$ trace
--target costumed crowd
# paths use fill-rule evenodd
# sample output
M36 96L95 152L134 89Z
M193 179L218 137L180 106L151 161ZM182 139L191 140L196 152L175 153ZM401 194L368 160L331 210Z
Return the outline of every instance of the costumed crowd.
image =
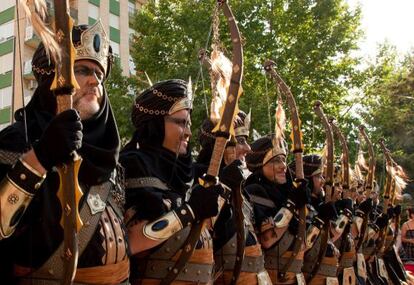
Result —
M108 37L99 21L92 26L82 25L72 27L72 40L75 50L73 72L78 84L72 97L72 108L62 110L58 99L69 91L55 86L59 65L49 58L45 45L40 44L32 58L33 72L39 86L28 104L14 114L15 122L0 133L0 284L39 285L73 284L77 285L154 284L304 284L381 285L414 284L414 277L405 269L395 246L400 229L401 207L398 202L407 179L402 169L392 158L383 141L379 142L387 164L387 175L383 191L379 189L375 176L375 156L371 142L362 125L359 132L370 157L366 163L361 149L353 168L350 163L346 139L334 120L326 118L320 101L315 103L315 112L326 132L326 146L322 154L304 154L300 120L294 96L269 62L264 66L279 89L280 96L275 114L276 119L274 132L252 141L250 134L251 115L238 109L237 100L242 93L243 57L240 36L229 6L225 1L219 1L229 22L233 48L233 59L228 61L219 50L214 50L207 61L211 76L213 98L209 116L198 129L199 152L194 158L191 151L192 129L191 119L193 96L191 82L180 79L169 79L154 84L139 94L131 107L131 117L134 128L126 145L122 147L110 102L104 84L110 74L113 57ZM414 224L412 210L409 221L402 226L403 244L407 255L413 255ZM66 222L73 215L83 222L75 232ZM285 139L286 116L291 120L292 141ZM339 160L334 157L335 137L343 154ZM71 203L67 197L76 197Z

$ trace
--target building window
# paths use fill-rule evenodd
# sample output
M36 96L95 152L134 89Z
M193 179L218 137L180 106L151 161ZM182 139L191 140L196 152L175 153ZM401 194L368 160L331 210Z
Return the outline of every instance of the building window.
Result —
M12 98L11 100L13 90L11 86L8 87L0 89L0 125L6 124L5 125L0 127L0 129L3 128L9 124L11 116L11 104Z
M100 14L99 11L99 7L96 6L91 4L88 4L88 17L95 19L98 19Z
M14 39L12 38L8 40L3 42L0 42L0 56L10 53L12 53L14 49Z
M111 40L110 43L110 44L112 48L113 54L118 57L120 56L120 48L119 43L117 43Z
M110 30L110 40L116 42L116 43L120 43L120 31L117 29L110 26L109 28Z
M7 87L2 89L0 89L0 109L3 109L9 106L11 106L12 102L12 100L11 100L13 89L12 91L12 86Z
M120 15L120 3L118 1L114 0L110 0L109 7L110 13L114 14L118 16Z
M110 13L109 20L109 24L110 26L119 30L119 16L118 16L111 14Z
M136 12L136 7L134 2L130 2L129 0L128 5L128 12L130 17L134 16Z
M89 0L88 2L94 5L99 7L100 5L100 0Z
M97 20L93 18L89 17L88 18L88 25L90 26L94 24L95 24L95 23Z
M15 7L13 6L9 8L1 11L0 14L0 25L11 21L14 20L15 11ZM4 8L3 4L2 5Z
M12 85L12 71L9 71L3 74L0 74L0 88L4 88L8 87Z
M3 74L10 70L10 67L13 66L14 62L14 53L13 52L0 56L0 74Z
M2 25L0 25L0 42L6 41L7 40L14 36L14 21L10 21Z
M9 106L3 109L0 109L0 123L1 127L0 128L2 128L6 127L8 123L10 123L11 110L11 106ZM4 127L3 125L4 123Z

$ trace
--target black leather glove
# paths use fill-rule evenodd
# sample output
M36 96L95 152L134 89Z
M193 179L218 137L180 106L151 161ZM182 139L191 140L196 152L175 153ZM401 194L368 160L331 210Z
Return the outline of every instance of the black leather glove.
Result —
M394 208L390 205L387 209L387 215L389 219L393 218L395 214L394 213Z
M50 170L52 167L70 160L70 156L73 151L77 150L81 147L83 134L82 133L82 125L81 120L77 111L73 109L70 109L58 114L49 124L43 133L41 137L33 146L34 151L39 161L46 170Z
M358 209L362 211L365 215L369 214L372 211L373 207L373 200L370 198L368 198L359 205Z
M331 220L336 220L338 216L337 213L335 206L333 202L326 202L328 203L323 203L319 208L319 210L318 217L326 223L330 221Z
M240 186L241 182L245 179L242 166L243 164L241 160L237 159L222 169L220 173L220 178L219 176L220 181L232 189L238 189Z
M351 219L352 218L353 210L353 200L348 198L344 199L342 199L337 201L335 204L337 210L341 211L341 213L345 215L349 218Z
M348 210L352 212L353 210L353 200L349 198L344 198L346 199L342 199L338 201L340 204L340 208L343 210L347 209Z
M396 205L394 208L394 216L396 217L401 215L401 209L402 211L401 205Z
M309 195L307 187L307 180L303 179L295 179L293 186L293 189L288 190L288 199L295 203L295 208L299 209L305 206L309 201Z
M381 215L376 219L375 223L381 231L383 229L388 225L388 219L389 219L387 214L383 214Z
M197 221L216 216L218 213L218 200L219 194L223 192L223 187L220 183L206 188L200 185L195 186L192 191L191 196L188 203L192 210Z

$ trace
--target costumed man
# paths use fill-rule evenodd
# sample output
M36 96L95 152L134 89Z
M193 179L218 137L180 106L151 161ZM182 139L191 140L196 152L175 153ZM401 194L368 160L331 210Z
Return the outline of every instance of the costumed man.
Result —
M334 203L330 202L324 202L324 193L323 186L325 182L323 175L323 160L320 155L312 154L303 156L304 177L309 180L309 187L311 190L311 204L307 206L309 211L308 218L309 223L307 232L306 243L307 251L304 258L304 262L303 271L307 280L307 284L331 284L328 282L337 282L337 273L339 252L329 237L330 231L327 236L325 241L322 237L322 230L328 224L335 222L338 217Z
M356 259L356 254L355 245L351 231L351 225L353 213L354 202L352 198L353 195L347 182L341 181L346 179L342 169L344 166L337 166L335 169L335 193L341 193L336 195L338 200L334 203L337 210L339 217L335 223L332 230L333 236L339 238L334 243L340 254L339 260L338 275L339 284L346 285L356 285L356 277L353 266Z
M135 131L130 141L121 152L120 160L125 169L126 201L126 221L132 258L131 275L131 284L157 284L172 274L176 274L174 284L211 284L213 280L213 253L212 240L207 229L203 229L200 239L192 256L181 271L172 270L177 260L177 255L183 248L192 224L217 215L219 193L224 189L218 184L206 189L199 185L193 187L190 196L189 191L193 183L194 173L191 153L189 145L191 121L192 98L191 87L183 80L173 79L156 83L137 97L132 109L132 121L135 127Z
M354 212L353 221L351 227L351 234L354 240L356 253L356 260L354 263L354 271L357 279L356 282L357 284L362 285L366 284L367 274L366 265L364 255L362 249L362 240L363 223L364 217L368 216L372 212L373 203L371 198L367 198L364 189L364 180L358 164L356 164L353 173L352 177L351 190L355 192L355 197Z
M271 284L270 279L264 267L264 256L254 230L252 223L252 217L253 215L251 207L240 192L242 200L242 207L237 207L235 200L231 196L228 201L223 207L218 217L213 229L213 235L214 253L216 273L215 284L230 284L234 275L234 271L236 264L236 260L242 260L241 268L237 280L237 284ZM237 191L241 191L240 186L247 177L246 173L245 157L251 150L247 140L249 136L250 122L250 114L246 115L244 111L239 111L234 121L235 137L227 143L222 162L219 177L220 181L232 189L232 196ZM200 174L206 173L212 154L215 142L215 138L212 132L214 125L209 118L203 122L200 132L199 139L202 148L198 157L196 165ZM238 231L243 231L245 238L244 250L238 253L237 248L238 241L237 234ZM236 219L236 211L244 217L241 223ZM244 253L244 257L237 256Z
M235 137L233 137L227 142L225 151L221 165L221 168L230 164L236 160L239 160L238 164L242 167L244 174L247 178L248 170L245 164L245 155L251 151L250 145L248 143L251 115L240 110L234 119ZM199 143L201 148L194 165L195 169L195 178L201 178L207 171L213 150L215 141L215 137L212 131L215 126L211 119L205 119L199 131Z
M379 202L379 188L376 182L374 181L374 186L372 190L370 195L373 202L373 207L368 219L368 224L365 237L362 243L362 251L364 255L367 271L367 277L366 284L388 284L388 276L383 276L384 272L380 272L380 268L377 262L377 244L380 232L386 229L388 225L389 219L388 214L382 214L383 209Z
M56 96L49 90L54 77L54 64L48 57L42 44L36 50L32 59L33 73L39 85L26 108L17 111L15 115L16 122L0 133L0 157L2 181L0 188L0 243L2 264L7 257L8 267L0 264L1 270L10 269L17 284L60 284L64 269L63 260L63 229L60 225L62 208L56 194L59 187L59 177L55 167L72 159L71 153L76 150L83 160L79 171L78 180L83 192L83 198L80 204L81 218L84 224L79 233L79 256L74 284L128 284L129 264L125 234L123 226L123 190L117 182L116 169L120 145L120 140L109 100L103 84L109 74L112 61L112 55L109 40L100 21L91 26L82 25L73 27L72 38L76 51L74 73L79 86L73 98L73 108L56 115L57 111ZM4 277L0 276L1 284L14 284Z
M254 210L254 225L260 242L265 253L265 265L273 284L303 284L304 280L301 271L303 263L304 247L294 253L292 249L298 229L298 222L295 209L299 209L307 203L308 195L305 182L298 184L298 188L293 186L291 174L286 165L286 144L282 137L269 135L261 138L251 144L252 152L248 153L246 157L247 166L252 173L245 182L245 190Z

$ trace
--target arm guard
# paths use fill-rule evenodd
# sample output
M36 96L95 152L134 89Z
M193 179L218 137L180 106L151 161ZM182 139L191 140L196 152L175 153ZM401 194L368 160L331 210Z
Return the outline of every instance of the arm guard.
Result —
M172 211L168 212L164 215L152 222L147 223L143 228L143 232L144 236L151 240L160 241L166 240L179 231L185 227L191 225L191 224L195 218L193 212L191 208L188 204L184 204L184 205Z
M307 249L311 248L319 235L324 225L324 222L316 216L315 216L312 221L312 222L307 231L306 236L305 244Z
M0 183L0 240L7 238L13 234L17 225L34 196L37 189L39 189L46 176L39 173L23 161L20 158Z
M345 228L349 221L352 221L352 212L348 209L344 209L342 213L335 222L335 226L334 229L338 234L342 234Z
M363 222L364 217L364 213L360 210L356 210L353 220L353 224L354 222L358 231L358 233L360 233Z
M285 205L285 206L281 208L275 216L274 218L275 224L276 227L279 228L287 227L292 218L295 211L295 204L290 200L288 200Z

